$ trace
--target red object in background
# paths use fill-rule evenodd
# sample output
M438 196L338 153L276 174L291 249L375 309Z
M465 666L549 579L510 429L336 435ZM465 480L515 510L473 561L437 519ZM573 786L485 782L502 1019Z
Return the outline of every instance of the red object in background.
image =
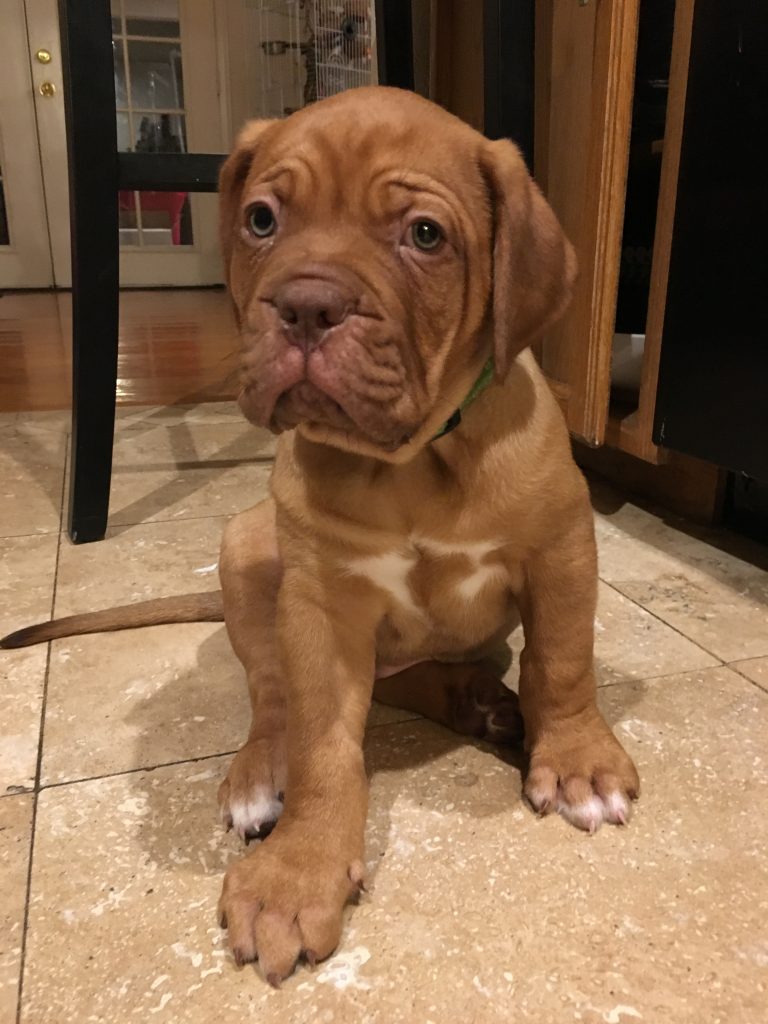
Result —
M168 213L171 224L172 241L173 245L181 245L181 215L188 192L169 192L143 191L138 193L142 212L164 211ZM135 207L134 192L122 189L119 193L119 210L134 211Z

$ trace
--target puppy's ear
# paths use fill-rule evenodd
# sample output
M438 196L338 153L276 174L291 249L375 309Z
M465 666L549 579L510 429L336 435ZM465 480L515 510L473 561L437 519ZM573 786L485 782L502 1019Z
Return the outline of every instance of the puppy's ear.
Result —
M506 139L487 143L482 159L484 172L491 197L493 224L493 269L492 304L496 375L499 380L504 378L516 354L529 345L563 314L570 300L577 267L574 250L566 238L552 210L531 178L518 148Z
M221 168L218 181L219 203L219 226L220 244L226 281L229 285L230 266L235 233L238 229L238 222L243 187L253 160L267 130L276 122L272 120L254 120L247 123L238 134L231 152Z

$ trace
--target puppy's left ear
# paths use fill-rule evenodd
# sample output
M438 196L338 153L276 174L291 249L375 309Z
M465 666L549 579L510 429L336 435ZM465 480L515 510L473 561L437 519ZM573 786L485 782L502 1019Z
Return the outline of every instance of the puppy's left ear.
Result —
M487 143L481 159L491 199L493 223L493 270L492 303L496 379L504 379L515 356L534 341L562 315L570 301L577 268L575 253L553 212L530 175L518 147L506 139Z

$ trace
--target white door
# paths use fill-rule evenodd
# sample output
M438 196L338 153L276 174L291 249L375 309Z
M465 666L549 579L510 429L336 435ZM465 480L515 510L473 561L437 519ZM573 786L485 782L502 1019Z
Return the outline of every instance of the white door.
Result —
M66 144L57 0L3 0L0 37L0 196L0 282L2 288L69 287L71 281ZM226 151L219 96L219 75L214 0L111 0L119 149L126 150L200 152L214 153ZM120 213L121 285L126 286L191 286L222 282L216 227L216 195L209 194L120 192Z
M377 80L373 0L111 0L118 148L124 151L225 153L239 125L248 117L282 116L313 99ZM0 0L0 287L68 287L71 282L66 142L57 0ZM120 273L122 286L195 286L222 282L217 239L217 201L216 194L125 192L119 194Z
M54 281L38 140L35 124L35 108L26 29L24 0L3 0L0 33L0 289L50 287Z

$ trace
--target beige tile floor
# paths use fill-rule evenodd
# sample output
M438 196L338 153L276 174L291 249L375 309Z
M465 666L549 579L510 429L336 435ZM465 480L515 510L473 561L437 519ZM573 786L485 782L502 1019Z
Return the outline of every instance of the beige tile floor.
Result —
M597 487L601 580L596 640L603 710L639 764L645 791L630 827L585 836L556 819L537 820L521 802L517 759L391 709L374 709L366 748L372 788L367 854L371 892L349 914L341 948L313 973L303 968L277 993L252 969L236 970L213 914L223 869L241 850L216 822L217 783L248 725L242 675L219 625L199 624L59 641L47 649L0 653L0 911L0 1020L38 1024L134 1021L393 1024L493 1024L512 1021L629 1024L759 1024L768 1018L768 586L765 550L715 532L692 534ZM67 427L63 414L0 415L0 633L46 616L216 585L217 548L223 521L265 493L271 441L243 424L230 404L120 411L111 522L106 542L76 548L60 535Z

